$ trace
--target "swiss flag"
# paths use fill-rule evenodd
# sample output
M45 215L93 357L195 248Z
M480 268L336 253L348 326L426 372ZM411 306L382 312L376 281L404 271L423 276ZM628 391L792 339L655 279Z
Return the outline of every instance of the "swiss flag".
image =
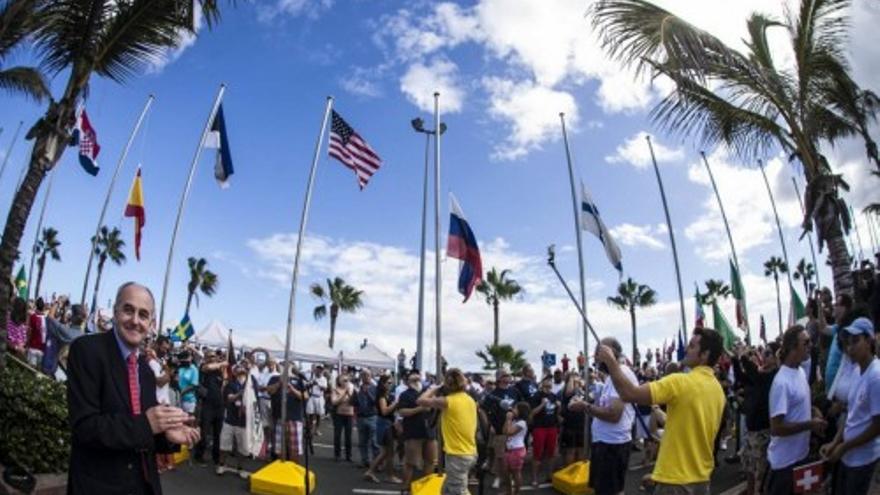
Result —
M810 493L819 488L822 482L824 469L823 461L819 461L793 468L793 493L802 494Z

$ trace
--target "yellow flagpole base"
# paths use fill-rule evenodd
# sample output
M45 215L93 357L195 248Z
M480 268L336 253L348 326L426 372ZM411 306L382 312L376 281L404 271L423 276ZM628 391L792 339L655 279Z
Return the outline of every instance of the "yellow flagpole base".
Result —
M552 485L554 489L566 495L593 495L593 490L588 487L589 473L589 461L577 461L555 472L552 477Z
M433 473L413 481L410 486L410 491L411 495L439 495L441 492L442 485L445 479L445 474L433 474Z
M305 468L291 461L276 460L252 474L250 478L250 493L260 495L306 495L305 488ZM315 492L316 482L316 477L313 471L309 471L310 493Z

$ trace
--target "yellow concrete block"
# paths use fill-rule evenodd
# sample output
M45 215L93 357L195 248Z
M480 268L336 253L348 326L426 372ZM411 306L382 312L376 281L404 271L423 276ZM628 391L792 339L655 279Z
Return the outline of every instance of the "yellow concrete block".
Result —
M175 465L180 464L184 462L190 458L190 453L188 448L186 445L182 445L179 452L173 454L173 461Z
M411 495L439 495L441 492L441 488L445 478L445 475L441 474L429 474L411 483Z
M589 475L589 461L580 461L571 464L561 469L553 474L552 483L553 488L566 495L592 495L594 491L587 486Z
M250 492L259 495L305 495L305 468L293 462L276 460L251 475L250 480ZM314 472L309 471L310 493L315 492L316 480Z

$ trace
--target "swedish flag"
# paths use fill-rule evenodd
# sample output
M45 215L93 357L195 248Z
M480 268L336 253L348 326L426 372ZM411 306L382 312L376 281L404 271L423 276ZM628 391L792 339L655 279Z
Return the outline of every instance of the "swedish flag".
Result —
M170 338L174 341L186 341L194 335L194 328L191 322L188 314L186 314L177 326L170 331Z

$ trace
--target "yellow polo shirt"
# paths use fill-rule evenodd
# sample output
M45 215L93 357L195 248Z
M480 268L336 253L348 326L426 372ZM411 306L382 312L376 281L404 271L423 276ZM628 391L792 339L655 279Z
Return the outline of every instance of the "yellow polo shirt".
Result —
M721 386L710 367L699 366L687 373L676 373L649 384L652 404L666 404L667 420L652 478L657 482L669 484L681 484L700 483L709 481L714 465L713 447L725 404L725 397Z
M468 456L477 454L476 442L477 418L477 407L473 399L466 392L458 392L446 396L447 407L441 412L440 419L444 452L451 455Z

